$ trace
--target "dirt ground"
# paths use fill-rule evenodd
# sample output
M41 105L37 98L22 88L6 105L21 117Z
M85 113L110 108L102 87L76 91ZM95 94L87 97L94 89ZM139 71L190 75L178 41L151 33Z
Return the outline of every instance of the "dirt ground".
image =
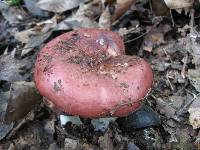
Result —
M5 150L27 150L54 150L61 149L96 150L100 149L107 150L146 150L163 149L192 150L196 150L200 149L200 48L200 4L199 0L184 0L182 1L158 0L60 0L56 1L50 0L9 0L0 2L0 120L0 149ZM58 113L48 107L44 102L42 97L35 88L33 77L36 57L41 48L49 41L62 34L80 28L98 28L110 30L118 33L123 38L126 50L126 55L137 55L145 59L152 66L154 77L154 83L150 93L143 103L143 111L132 113L132 117L119 118L115 121L111 122L108 127L104 132L96 131L91 123L91 119L85 119L81 118L82 124L80 125L70 122L62 126L60 122L60 118ZM137 122L137 118L144 118L144 122ZM151 121L148 122L149 117Z

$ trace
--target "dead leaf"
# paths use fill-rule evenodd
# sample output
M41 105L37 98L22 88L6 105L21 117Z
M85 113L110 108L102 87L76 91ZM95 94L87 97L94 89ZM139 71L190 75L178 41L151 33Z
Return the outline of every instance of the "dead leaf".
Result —
M117 0L115 10L113 15L112 16L112 20L111 18L112 22L113 22L123 15L131 6L135 4L135 0Z
M110 129L108 129L104 135L105 136L101 136L98 141L100 145L100 149L101 148L105 150L113 150L114 148L112 140L113 136L112 134L112 130Z
M33 36L27 43L22 50L21 56L23 57L24 56L33 50L35 50L33 49L39 46L47 39L48 39L52 32L53 31L48 31L50 32L42 33L38 35Z
M56 30L67 30L71 29L86 28L98 28L98 25L96 21L95 22L95 17L99 16L101 12L101 10L102 4L100 0L95 0L90 3L86 4L81 4L78 10L75 14L70 17L59 23L55 29Z
M188 76L191 83L199 93L200 91L200 68L196 69L189 69L188 72Z
M28 16L26 12L24 11L22 10L24 9L18 9L14 7L12 7L9 5L4 1L0 1L0 11L4 18L11 24L19 23L21 21L27 18Z
M43 21L39 23L36 24L38 25L33 28L29 29L16 33L15 34L15 39L23 43L27 43L26 44L22 50L21 56L23 56L27 54L33 50L36 47L40 46L51 34L54 28L56 27L57 23L57 15L56 15L50 19Z
M168 8L173 9L175 9L177 12L181 14L182 10L186 11L184 12L187 13L189 12L191 7L192 7L193 1L194 0L180 0L182 1L178 0L164 0L164 1Z
M84 3L85 0L40 0L37 4L38 7L44 10L45 10L57 13L61 13L65 11L70 10L79 6L80 3Z
M28 79L30 76L30 72L29 72L32 68L34 61L32 57L27 57L23 59L16 59L11 55L4 55L0 56L0 80L11 81L20 81Z
M107 29L110 30L111 26L111 15L109 11L109 9L107 6L101 15L99 19L99 28L103 29Z
M160 16L170 16L170 10L166 5L164 1L165 0L151 0L152 10L154 11L155 15Z
M179 108L180 110L180 105L181 107L183 103L185 98L181 97L177 97L173 96L172 97L166 98L165 99L159 98L156 99L157 104L156 108L160 111L160 113L165 115L168 119L172 118L178 121L177 119L176 112ZM177 98L180 100L176 101L176 99Z
M38 7L37 7L36 3L37 5L38 0L24 0L25 6L31 14L31 15L41 17L48 17L49 16L49 12L42 10Z
M180 0L182 1L178 0L164 0L164 1L169 8L172 9L177 9L191 7L193 3L193 0Z
M18 121L16 120L20 119L26 115L33 109L36 104L40 102L42 97L40 95L36 90L34 82L28 82L20 81L18 82L13 82L11 85L10 92L10 96L6 112L6 116L5 118L7 122Z
M152 51L155 46L160 46L158 45L163 44L165 43L164 36L167 32L171 30L171 26L167 24L163 24L165 25L159 25L159 27L158 28L154 26L149 29L150 30L146 35L144 39L142 47L144 51L145 50L149 52L153 52Z
M55 127L55 122L56 120L53 114L52 117L50 119L46 119L44 122L44 129L45 131L48 135L48 141L50 141L52 143L54 141Z
M65 138L65 149L69 149L74 150L78 149L79 140L69 139L71 138Z
M1 98L0 103L0 140L1 140L6 137L6 136L10 131L10 129L11 131L13 127L13 123L9 124L6 124L4 121L6 108L7 106L10 93L9 91L7 92L0 92L0 100Z
M37 33L34 29L35 28L33 28L19 32L16 32L15 35L15 39L23 43L29 43L27 42L31 40L31 36L34 35L38 34Z

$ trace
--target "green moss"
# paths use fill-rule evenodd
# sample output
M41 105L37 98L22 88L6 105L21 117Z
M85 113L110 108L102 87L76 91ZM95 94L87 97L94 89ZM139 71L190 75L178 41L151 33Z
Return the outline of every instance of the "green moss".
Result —
M6 1L10 4L8 5L15 6L19 5L24 1L22 0L8 0Z

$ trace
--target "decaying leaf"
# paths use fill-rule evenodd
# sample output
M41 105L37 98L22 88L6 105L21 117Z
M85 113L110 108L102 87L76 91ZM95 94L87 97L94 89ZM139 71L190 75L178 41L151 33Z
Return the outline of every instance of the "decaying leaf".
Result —
M172 9L177 9L191 7L193 2L193 0L164 0L164 1L169 8Z
M38 33L33 29L35 28L33 28L19 32L16 32L15 35L15 39L16 39L21 42L24 43L29 43L27 42L31 40L31 36L35 35Z
M190 116L189 117L190 124L192 125L194 129L200 128L200 109L198 108L193 108L189 109Z
M171 29L170 25L166 24L165 25L161 25L157 28L158 27L152 27L145 37L143 43L143 49L149 52L151 52L155 46L159 46L161 44L165 43L164 36L167 32L171 30Z
M110 30L111 26L111 15L109 11L109 9L107 6L101 15L99 19L99 28L103 29L107 29Z
M100 0L95 0L90 3L86 4L81 4L78 10L75 14L61 22L57 25L56 30L65 30L81 28L98 28L98 25L96 21L95 22L95 18L101 14L102 8L102 4Z
M108 129L104 135L105 136L101 136L98 141L100 144L100 148L107 150L113 150L114 148L112 140L113 136L112 134L112 130Z
M164 0L165 4L166 2L167 7L171 9L175 9L177 12L181 13L182 10L185 10L186 13L189 12L190 8L192 7L193 1L194 0Z
M29 72L32 68L34 62L33 58L29 57L27 57L23 59L16 59L11 55L4 55L0 56L0 80L11 81L16 81L25 80L29 78L30 76L30 72Z
M135 0L117 0L116 5L115 11L113 15L112 16L112 20L111 18L112 22L116 20L126 12L131 6L132 5L136 4L135 3Z
M5 118L7 122L18 121L16 120L20 119L30 112L34 107L37 103L39 103L42 97L40 95L36 90L34 82L28 82L21 81L17 82L13 82L11 85L10 91L10 95L9 102L7 107L6 114Z
M79 6L79 4L84 2L84 0L40 0L37 4L38 7L44 10L51 11L51 12L60 13L65 11L70 10Z
M33 50L35 49L33 48L40 46L42 44L43 44L44 41L51 35L52 31L49 31L49 32L38 34L40 35L36 35L31 38L31 40L29 40L27 44L26 44L22 50L21 56L23 56L27 54Z
M33 50L36 47L40 46L51 34L54 28L56 27L57 23L57 17L56 15L50 19L47 20L39 23L33 28L22 31L15 34L15 39L23 43L27 43L26 44L22 50L21 56L23 56L27 54Z
M172 118L176 120L177 120L176 113L176 111L180 109L185 100L185 97L177 96L172 96L167 99L157 98L156 100L157 104L156 108L160 111L160 113L165 115L168 119Z
M49 12L42 10L38 7L37 7L36 3L37 5L38 0L24 0L25 6L31 14L31 15L41 17L48 17L49 16Z
M9 91L7 92L0 92L0 140L2 140L10 131L13 127L13 123L9 124L5 123L4 120L6 108L7 106L10 93Z
M200 92L200 68L198 69L189 69L188 72L188 76L192 85L194 86L196 90Z
M1 13L4 17L10 24L17 23L18 23L23 20L27 18L28 14L27 16L26 12L21 9L17 9L13 7L12 7L9 5L4 1L0 1L0 11Z
M164 1L165 0L151 0L152 9L154 13L158 16L170 16L170 10L166 5Z
M84 142L80 140L76 140L69 138L65 138L64 147L64 149L69 150L67 149L72 150L77 150L81 149L86 150L100 150L99 148L91 144L85 143Z

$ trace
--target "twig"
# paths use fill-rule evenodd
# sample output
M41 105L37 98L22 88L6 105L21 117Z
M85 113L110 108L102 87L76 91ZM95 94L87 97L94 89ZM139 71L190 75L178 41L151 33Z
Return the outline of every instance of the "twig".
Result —
M75 137L66 132L66 131L58 126L55 126L55 127L60 133L65 135L70 138L76 140L77 140L79 139Z
M191 14L190 27L190 34L192 34L193 36L194 30L194 17L195 11L192 7L190 12Z
M192 93L193 97L194 96L192 100L185 104L183 108L176 112L177 117L179 117L186 113L188 109L188 107L192 104L194 100L198 98L200 95L200 93L199 93L196 95Z
M133 39L128 40L124 42L126 44L132 42L141 38L149 32L146 32L137 37Z
M168 71L167 73L167 77L166 75L167 80L169 83L171 90L174 91L174 87L172 86L171 81L170 82L168 75Z
M19 122L19 124L14 128L13 129L6 138L7 139L9 139L16 134L16 133L23 125L29 121L32 121L34 118L34 112L32 111L30 112L29 112L25 118L21 120L23 121Z
M175 24L173 17L172 10L170 8L170 14L172 22L172 25L174 28Z
M184 58L184 62L181 72L181 76L182 74L183 79L185 79L186 73L185 72L188 59L188 54L186 54L186 56Z

